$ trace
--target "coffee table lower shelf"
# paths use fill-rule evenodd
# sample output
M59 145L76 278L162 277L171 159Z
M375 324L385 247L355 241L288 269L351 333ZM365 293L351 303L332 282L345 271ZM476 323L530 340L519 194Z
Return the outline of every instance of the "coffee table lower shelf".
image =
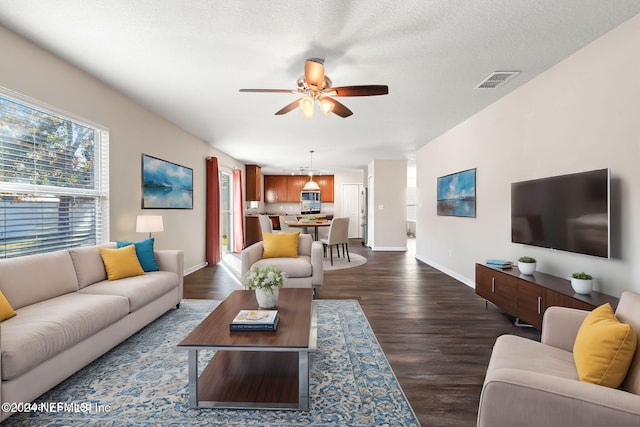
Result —
M270 409L309 410L309 351L246 351L218 350L200 376L197 375L198 348L189 349L189 392L190 408Z

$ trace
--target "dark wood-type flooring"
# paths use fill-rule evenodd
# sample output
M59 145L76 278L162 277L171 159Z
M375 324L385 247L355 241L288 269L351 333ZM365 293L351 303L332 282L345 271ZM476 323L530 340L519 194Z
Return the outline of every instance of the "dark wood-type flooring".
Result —
M410 403L423 426L475 426L478 403L486 369L495 339L502 334L509 333L540 340L539 330L513 326L513 319L491 304L486 309L484 300L476 295L473 289L443 273L415 259L415 251L399 252L376 252L362 246L359 240L352 240L349 245L350 252L361 254L368 259L368 263L357 268L325 272L324 284L317 292L316 299L357 299L365 314ZM205 267L185 277L184 298L223 300L232 291L238 289L238 285L221 266Z

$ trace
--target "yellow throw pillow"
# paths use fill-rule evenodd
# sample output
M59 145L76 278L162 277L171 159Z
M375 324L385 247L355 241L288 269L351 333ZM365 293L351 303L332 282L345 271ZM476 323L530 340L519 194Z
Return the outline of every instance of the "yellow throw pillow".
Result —
M16 315L16 313L2 292L0 290L0 322L10 318Z
M637 344L637 337L631 325L619 322L613 312L611 305L607 303L593 310L585 319L579 329L573 349L574 359L580 380L586 382L614 388L620 387L625 378L635 353Z
M107 274L108 279L109 281L145 274L137 258L135 247L133 244L125 247L116 249L106 248L99 248L99 249Z
M263 253L262 258L290 257L294 258L298 257L298 237L301 232L294 232L292 233L263 233Z

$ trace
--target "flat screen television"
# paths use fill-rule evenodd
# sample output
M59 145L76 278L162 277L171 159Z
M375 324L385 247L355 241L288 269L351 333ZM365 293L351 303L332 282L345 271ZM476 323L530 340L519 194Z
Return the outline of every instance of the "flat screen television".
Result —
M511 183L511 228L512 242L608 258L610 257L610 174L608 168L585 172Z

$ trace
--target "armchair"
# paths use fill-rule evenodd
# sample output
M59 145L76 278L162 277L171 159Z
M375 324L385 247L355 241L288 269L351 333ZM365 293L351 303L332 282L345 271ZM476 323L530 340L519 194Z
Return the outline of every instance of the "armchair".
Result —
M579 329L589 312L563 307L550 307L544 312L541 342L510 335L499 336L494 346L481 394L477 422L477 426L523 426L536 425L569 427L576 426L623 426L640 425L640 351L636 350L634 358L622 385L616 389L580 381L577 372L572 351ZM640 294L627 291L623 293L615 314L618 320L631 325L636 334L640 333Z
M241 275L243 276L252 266L272 266L281 270L287 274L284 287L303 287L316 289L323 285L323 250L321 242L313 241L311 234L300 234L298 237L298 257L294 258L262 258L264 247L263 241L256 242L243 250L241 254Z

